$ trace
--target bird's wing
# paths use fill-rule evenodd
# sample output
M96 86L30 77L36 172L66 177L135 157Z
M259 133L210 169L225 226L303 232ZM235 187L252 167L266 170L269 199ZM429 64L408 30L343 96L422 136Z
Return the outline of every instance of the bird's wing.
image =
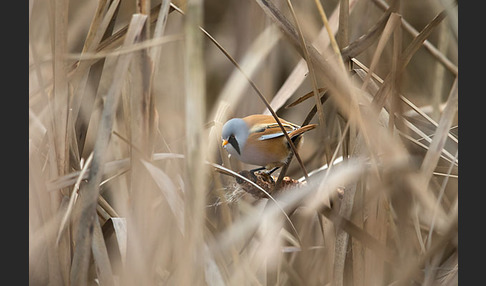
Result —
M288 133L290 138L292 139L303 134L305 132L309 131L313 129L318 125L315 124L312 124L297 128L293 127L295 126L291 126L293 129L286 132ZM271 133L261 135L258 140L266 140L279 137L284 135L277 123L276 129L277 127L278 131L278 132L275 130ZM284 128L287 130L286 126L284 124Z
M265 125L262 129L258 130L254 130L260 132L261 134L258 139L259 140L266 140L276 138L284 135L280 127L277 123L273 123L275 124L269 124ZM291 133L299 128L299 126L291 124L283 123L282 121L282 126L283 126L287 133Z

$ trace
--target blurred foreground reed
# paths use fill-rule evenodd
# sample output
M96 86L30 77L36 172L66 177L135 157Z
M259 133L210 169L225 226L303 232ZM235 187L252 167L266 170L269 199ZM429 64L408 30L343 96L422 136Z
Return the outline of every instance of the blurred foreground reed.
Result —
M29 284L35 285L458 285L458 137L457 4L446 1L309 1L123 1L117 0L59 1L29 0ZM232 173L251 168L227 157L220 143L221 126L229 118L269 112L261 95L279 116L296 123L317 123L319 128L305 135L304 146L299 153L309 177L294 159L284 174L303 183L268 196L256 197L244 191Z

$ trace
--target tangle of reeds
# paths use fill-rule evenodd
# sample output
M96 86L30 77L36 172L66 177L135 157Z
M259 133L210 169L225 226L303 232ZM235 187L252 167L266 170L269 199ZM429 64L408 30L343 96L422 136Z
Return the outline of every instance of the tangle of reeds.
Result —
M29 0L29 282L33 285L458 285L458 135L457 2L436 0L420 1L379 0L303 1L279 0L215 1ZM288 165L276 172L276 177L259 185L242 178L243 170L254 168L227 156L221 145L221 127L228 119L260 113L273 114L300 125L319 124L314 131L306 133L304 144Z

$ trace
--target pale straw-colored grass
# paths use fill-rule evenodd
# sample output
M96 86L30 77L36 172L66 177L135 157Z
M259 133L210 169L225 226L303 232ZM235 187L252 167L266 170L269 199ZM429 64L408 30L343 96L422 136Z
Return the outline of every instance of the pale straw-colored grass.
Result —
M106 1L30 0L29 5L29 279L31 285L458 285L458 134L457 5L439 1L392 1L372 0L312 1L266 0L244 1ZM246 180L237 172L254 168L227 156L220 143L221 126L230 118L257 113L277 115L298 124L319 123L318 128L305 134L304 146L277 175L279 186L284 174L299 181L283 191L264 189L251 181L246 184L263 195L253 196L235 180Z

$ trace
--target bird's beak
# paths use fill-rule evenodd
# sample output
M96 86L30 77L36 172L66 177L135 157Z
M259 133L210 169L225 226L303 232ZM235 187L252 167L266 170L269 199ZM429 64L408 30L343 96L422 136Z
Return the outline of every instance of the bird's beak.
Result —
M228 140L224 139L222 143L222 147L223 147L228 144Z

